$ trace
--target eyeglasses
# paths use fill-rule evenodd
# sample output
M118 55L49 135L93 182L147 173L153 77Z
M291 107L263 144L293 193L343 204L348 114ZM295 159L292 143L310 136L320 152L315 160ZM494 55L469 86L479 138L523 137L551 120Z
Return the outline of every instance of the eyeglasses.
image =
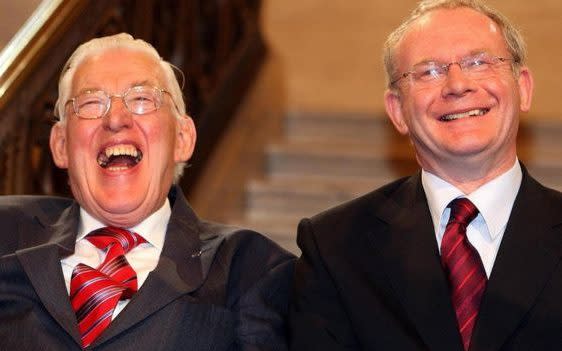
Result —
M413 83L421 85L429 85L441 82L446 78L452 65L458 65L467 77L474 79L486 78L495 73L494 67L509 61L518 62L517 60L495 56L489 54L484 52L464 57L458 61L447 63L433 62L435 61L424 62L414 65L411 70L402 74L396 79L390 83L391 86L403 79L409 76Z
M67 101L67 103L72 102L73 109L76 115L83 119L98 119L103 117L107 114L111 107L111 102L113 97L120 98L128 111L136 115L144 115L156 111L161 107L163 100L163 92L171 96L169 92L161 88L150 86L141 85L139 86L134 86L128 89L122 94L115 94L111 95L102 90L89 90L82 93Z

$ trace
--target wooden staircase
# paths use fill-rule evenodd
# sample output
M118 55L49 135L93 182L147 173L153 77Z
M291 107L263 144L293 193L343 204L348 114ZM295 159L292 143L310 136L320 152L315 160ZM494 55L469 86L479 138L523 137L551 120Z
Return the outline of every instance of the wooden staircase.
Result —
M299 253L295 242L297 225L300 219L309 216L370 191L399 177L406 176L416 172L418 168L413 155L413 150L408 140L396 133L386 117L366 114L332 113L290 113L285 120L285 135L282 141L267 146L265 151L264 174L262 178L248 180L245 193L245 210L242 218L234 221L237 225L253 228L267 235L292 252ZM519 147L520 158L533 175L549 186L562 190L562 122L544 122L523 123L520 134Z

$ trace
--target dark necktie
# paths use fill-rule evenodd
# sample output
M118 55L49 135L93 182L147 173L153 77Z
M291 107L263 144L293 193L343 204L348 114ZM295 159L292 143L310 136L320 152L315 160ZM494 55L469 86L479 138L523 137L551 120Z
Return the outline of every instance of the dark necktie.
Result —
M129 299L137 290L137 277L135 272L128 263L124 255L136 246L145 240L139 235L120 228L112 227L104 227L89 233L85 238L100 249L107 251L104 261L95 269L83 264L79 264L73 269L70 286L70 300L77 317L78 325L82 340L83 347L89 346L110 324L115 307L120 299Z
M466 237L466 226L479 214L477 209L467 198L460 198L452 201L449 205L451 212L445 231L441 245L441 260L450 284L452 301L456 314L459 328L465 351L469 347L473 329L477 318L480 303L487 281L486 274L479 255Z

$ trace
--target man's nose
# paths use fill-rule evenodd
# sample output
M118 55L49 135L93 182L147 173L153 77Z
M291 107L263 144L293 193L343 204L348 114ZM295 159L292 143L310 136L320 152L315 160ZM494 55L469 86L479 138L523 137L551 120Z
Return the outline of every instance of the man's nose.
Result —
M116 131L118 131L124 128L128 128L132 126L133 120L133 115L128 109L125 104L123 99L119 96L112 96L110 102L110 107L107 113L103 118L105 128Z
M448 67L447 71L447 75L445 79L445 84L443 85L442 92L443 97L454 96L461 96L475 89L475 83L462 69L460 64L456 62L452 62Z

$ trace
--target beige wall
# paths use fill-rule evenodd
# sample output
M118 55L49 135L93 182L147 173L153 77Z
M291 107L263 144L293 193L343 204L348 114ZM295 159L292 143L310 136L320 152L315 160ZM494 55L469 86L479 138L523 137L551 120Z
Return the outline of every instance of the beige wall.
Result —
M409 12L417 1L408 0L264 0L263 28L272 51L282 63L286 79L288 108L300 110L318 109L378 112L383 111L382 96L384 89L384 78L381 60L381 47L387 35ZM562 0L490 0L489 4L501 10L521 29L527 39L529 52L529 64L535 75L535 96L532 110L528 118L562 118Z
M42 0L0 0L0 51L6 45L28 18L39 4Z

